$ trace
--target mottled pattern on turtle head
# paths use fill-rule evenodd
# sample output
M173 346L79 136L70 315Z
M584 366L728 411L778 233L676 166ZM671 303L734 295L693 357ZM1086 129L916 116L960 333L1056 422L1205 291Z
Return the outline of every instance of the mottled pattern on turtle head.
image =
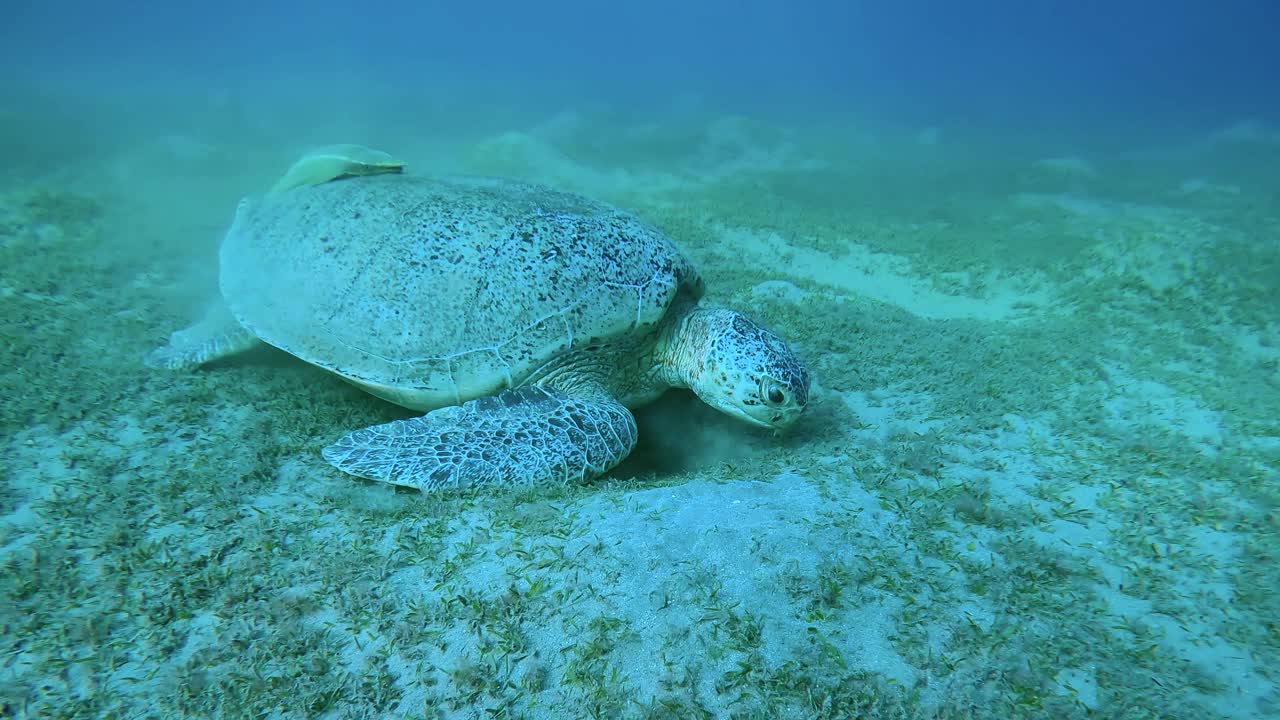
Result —
M728 309L692 309L673 329L666 361L679 384L687 385L705 402L723 412L755 425L776 428L786 428L797 420L807 406L810 380L806 367L786 343L770 331L746 316Z

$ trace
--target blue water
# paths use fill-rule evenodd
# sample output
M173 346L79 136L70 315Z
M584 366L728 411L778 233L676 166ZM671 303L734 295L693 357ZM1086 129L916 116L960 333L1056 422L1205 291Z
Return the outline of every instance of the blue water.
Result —
M1280 113L1275 75L1280 66L1280 48L1274 40L1280 9L1265 0L1084 1L892 2L649 1L607 8L596 2L257 2L242 0L210 3L90 2L10 2L6 4L0 51L10 75L29 69L71 71L120 64L144 75L150 71L181 72L192 83L209 76L240 86L295 70L342 69L371 80L400 83L411 93L425 68L443 68L457 80L499 88L517 86L551 100L630 102L636 108L677 93L695 92L735 108L763 112L801 113L834 109L965 120L1163 114L1193 121Z

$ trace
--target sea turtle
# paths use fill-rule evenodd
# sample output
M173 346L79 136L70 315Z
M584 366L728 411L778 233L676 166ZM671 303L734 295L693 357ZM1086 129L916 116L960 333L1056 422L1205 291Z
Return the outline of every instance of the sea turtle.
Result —
M652 400L670 387L689 388L711 406L758 427L784 429L800 416L808 401L809 373L787 343L735 310L699 306L704 287L700 275L666 235L625 211L575 194L506 179L370 174L328 182L320 174L286 191L242 200L219 251L221 303L202 321L147 356L149 366L186 369L264 342L338 375L378 397L427 414L353 431L322 450L329 463L356 476L422 489L585 481L603 475L626 457L638 439L630 408Z
M307 153L293 164L273 187L271 192L277 193L301 186L319 184L331 180L359 176L402 172L406 164L385 152L356 144L335 144L317 148Z

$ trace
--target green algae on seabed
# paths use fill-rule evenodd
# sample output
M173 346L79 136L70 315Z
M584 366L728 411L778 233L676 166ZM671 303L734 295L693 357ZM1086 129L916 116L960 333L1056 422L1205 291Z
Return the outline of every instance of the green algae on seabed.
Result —
M831 174L785 166L723 176L697 164L722 162L720 152L672 154L691 159L680 198L614 185L605 188L686 243L716 296L780 329L810 361L819 385L811 415L781 439L745 431L675 394L640 414L647 439L636 460L599 484L521 494L422 495L353 481L328 469L316 450L338 433L400 412L304 364L267 350L176 379L141 368L140 355L182 321L180 253L192 237L139 236L116 198L57 187L6 193L0 202L5 468L0 549L0 621L7 647L0 669L0 713L20 717L122 716L463 717L479 709L514 717L1262 718L1277 707L1277 489L1280 339L1264 293L1280 256L1256 237L1278 229L1242 197L1236 214L1131 213L1127 185L1110 183L1104 162L1085 185L1099 238L1083 245L1080 218L1019 203L1015 191L1055 192L1052 179L1011 162L990 194L968 188L958 238L935 215L912 217L912 207L946 207L956 188L941 183L879 215L845 206ZM1044 289L1046 299L1007 319L891 300L873 287L835 286L796 273L765 239L775 232L801 257L900 258L866 276L983 300L1010 281ZM589 125L561 176L602 183L617 162L595 151ZM982 222L1003 239L1070 238L1058 255L1008 254L983 241ZM1000 266L985 289L952 278ZM679 134L737 142L716 128ZM823 137L823 158L853 154Z

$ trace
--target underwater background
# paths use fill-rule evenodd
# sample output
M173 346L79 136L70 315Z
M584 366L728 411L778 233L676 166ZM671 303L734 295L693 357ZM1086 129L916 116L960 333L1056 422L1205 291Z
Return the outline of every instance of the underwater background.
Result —
M6 1L0 36L0 718L1280 718L1280 250L1280 10L1271 2L674 2L34 2ZM806 416L782 435L751 429L676 391L637 411L641 447L609 476L586 486L423 494L356 479L326 465L318 450L347 431L410 415L278 350L262 349L184 373L149 370L141 359L217 297L217 248L240 198L267 189L309 148L357 142L389 152L419 175L484 174L532 180L622 206L667 231L705 276L709 300L758 316L805 357L815 382Z

